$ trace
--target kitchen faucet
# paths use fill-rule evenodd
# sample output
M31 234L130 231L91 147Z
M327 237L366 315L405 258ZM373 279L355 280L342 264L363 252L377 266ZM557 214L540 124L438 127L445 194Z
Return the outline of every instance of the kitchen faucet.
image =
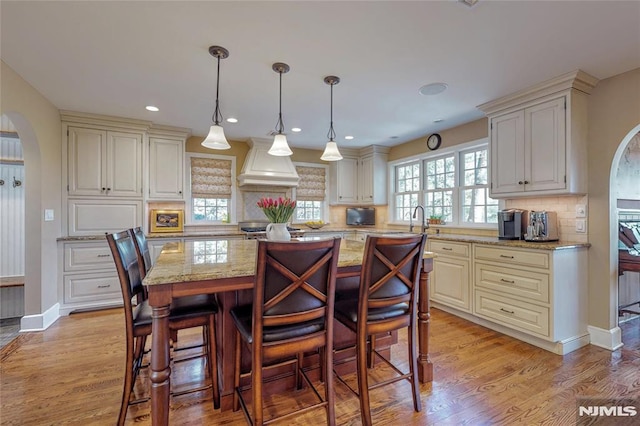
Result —
M422 212L422 218L421 233L425 233L427 231L425 230L429 228L427 221L426 222L425 210L424 206L418 204L415 208L412 216L410 216L410 232L413 232L413 224L412 217L413 219L417 218L417 214L419 208Z

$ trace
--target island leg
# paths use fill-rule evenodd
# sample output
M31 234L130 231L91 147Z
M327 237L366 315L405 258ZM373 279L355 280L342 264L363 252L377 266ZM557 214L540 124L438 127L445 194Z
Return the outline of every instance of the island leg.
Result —
M418 377L421 383L427 383L433 381L433 365L429 358L430 313L429 290L429 274L433 269L433 259L423 259L423 266L420 274L418 304L418 338L419 342L418 365Z
M171 286L159 285L152 285L148 287L149 292L149 302L152 307L152 338L151 361L151 410L152 426L165 426L169 424L170 390L170 359L169 355L170 346L169 315L171 299Z

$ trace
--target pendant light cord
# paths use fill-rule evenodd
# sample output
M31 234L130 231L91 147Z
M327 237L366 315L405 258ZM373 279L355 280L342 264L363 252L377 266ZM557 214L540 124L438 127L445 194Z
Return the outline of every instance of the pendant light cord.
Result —
M223 118L220 111L219 104L219 88L220 66L220 57L218 54L217 59L218 59L217 68L217 74L216 93L216 97L215 108L213 117L213 121L215 125L219 125L219 124L223 119Z
M333 84L334 86L333 82L330 86L330 94L331 92L330 99L330 127L327 136L330 142L334 142L333 141L336 136L336 134L333 127Z
M279 82L280 86L279 91L279 116L278 121L276 125L276 129L278 133L278 134L282 134L284 130L284 127L282 117L282 111L281 113L282 107L282 71L279 71Z

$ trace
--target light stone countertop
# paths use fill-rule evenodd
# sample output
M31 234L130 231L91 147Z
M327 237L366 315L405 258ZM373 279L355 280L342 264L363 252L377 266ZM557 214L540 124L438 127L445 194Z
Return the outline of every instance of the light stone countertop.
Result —
M255 276L257 240L246 240L230 239L214 241L189 241L168 243L163 246L162 252L155 264L144 279L144 285L152 285L245 277ZM364 248L364 242L342 239L340 249L338 267L342 268L361 265ZM433 254L425 251L424 258L434 258Z

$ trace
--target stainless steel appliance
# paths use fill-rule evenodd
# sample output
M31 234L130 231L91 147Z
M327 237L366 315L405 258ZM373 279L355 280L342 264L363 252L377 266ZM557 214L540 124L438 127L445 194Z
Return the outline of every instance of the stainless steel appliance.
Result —
M543 211L531 211L529 214L527 229L525 236L525 240L530 241L556 241L559 239L558 234L557 215L555 212Z
M510 240L519 240L523 238L526 227L526 211L517 209L506 209L498 212L499 230L499 239Z
M245 239L266 239L266 227L269 222L267 221L253 221L251 222L239 222L238 225L239 229L245 234ZM298 238L303 237L305 231L298 228L287 226L292 238Z

